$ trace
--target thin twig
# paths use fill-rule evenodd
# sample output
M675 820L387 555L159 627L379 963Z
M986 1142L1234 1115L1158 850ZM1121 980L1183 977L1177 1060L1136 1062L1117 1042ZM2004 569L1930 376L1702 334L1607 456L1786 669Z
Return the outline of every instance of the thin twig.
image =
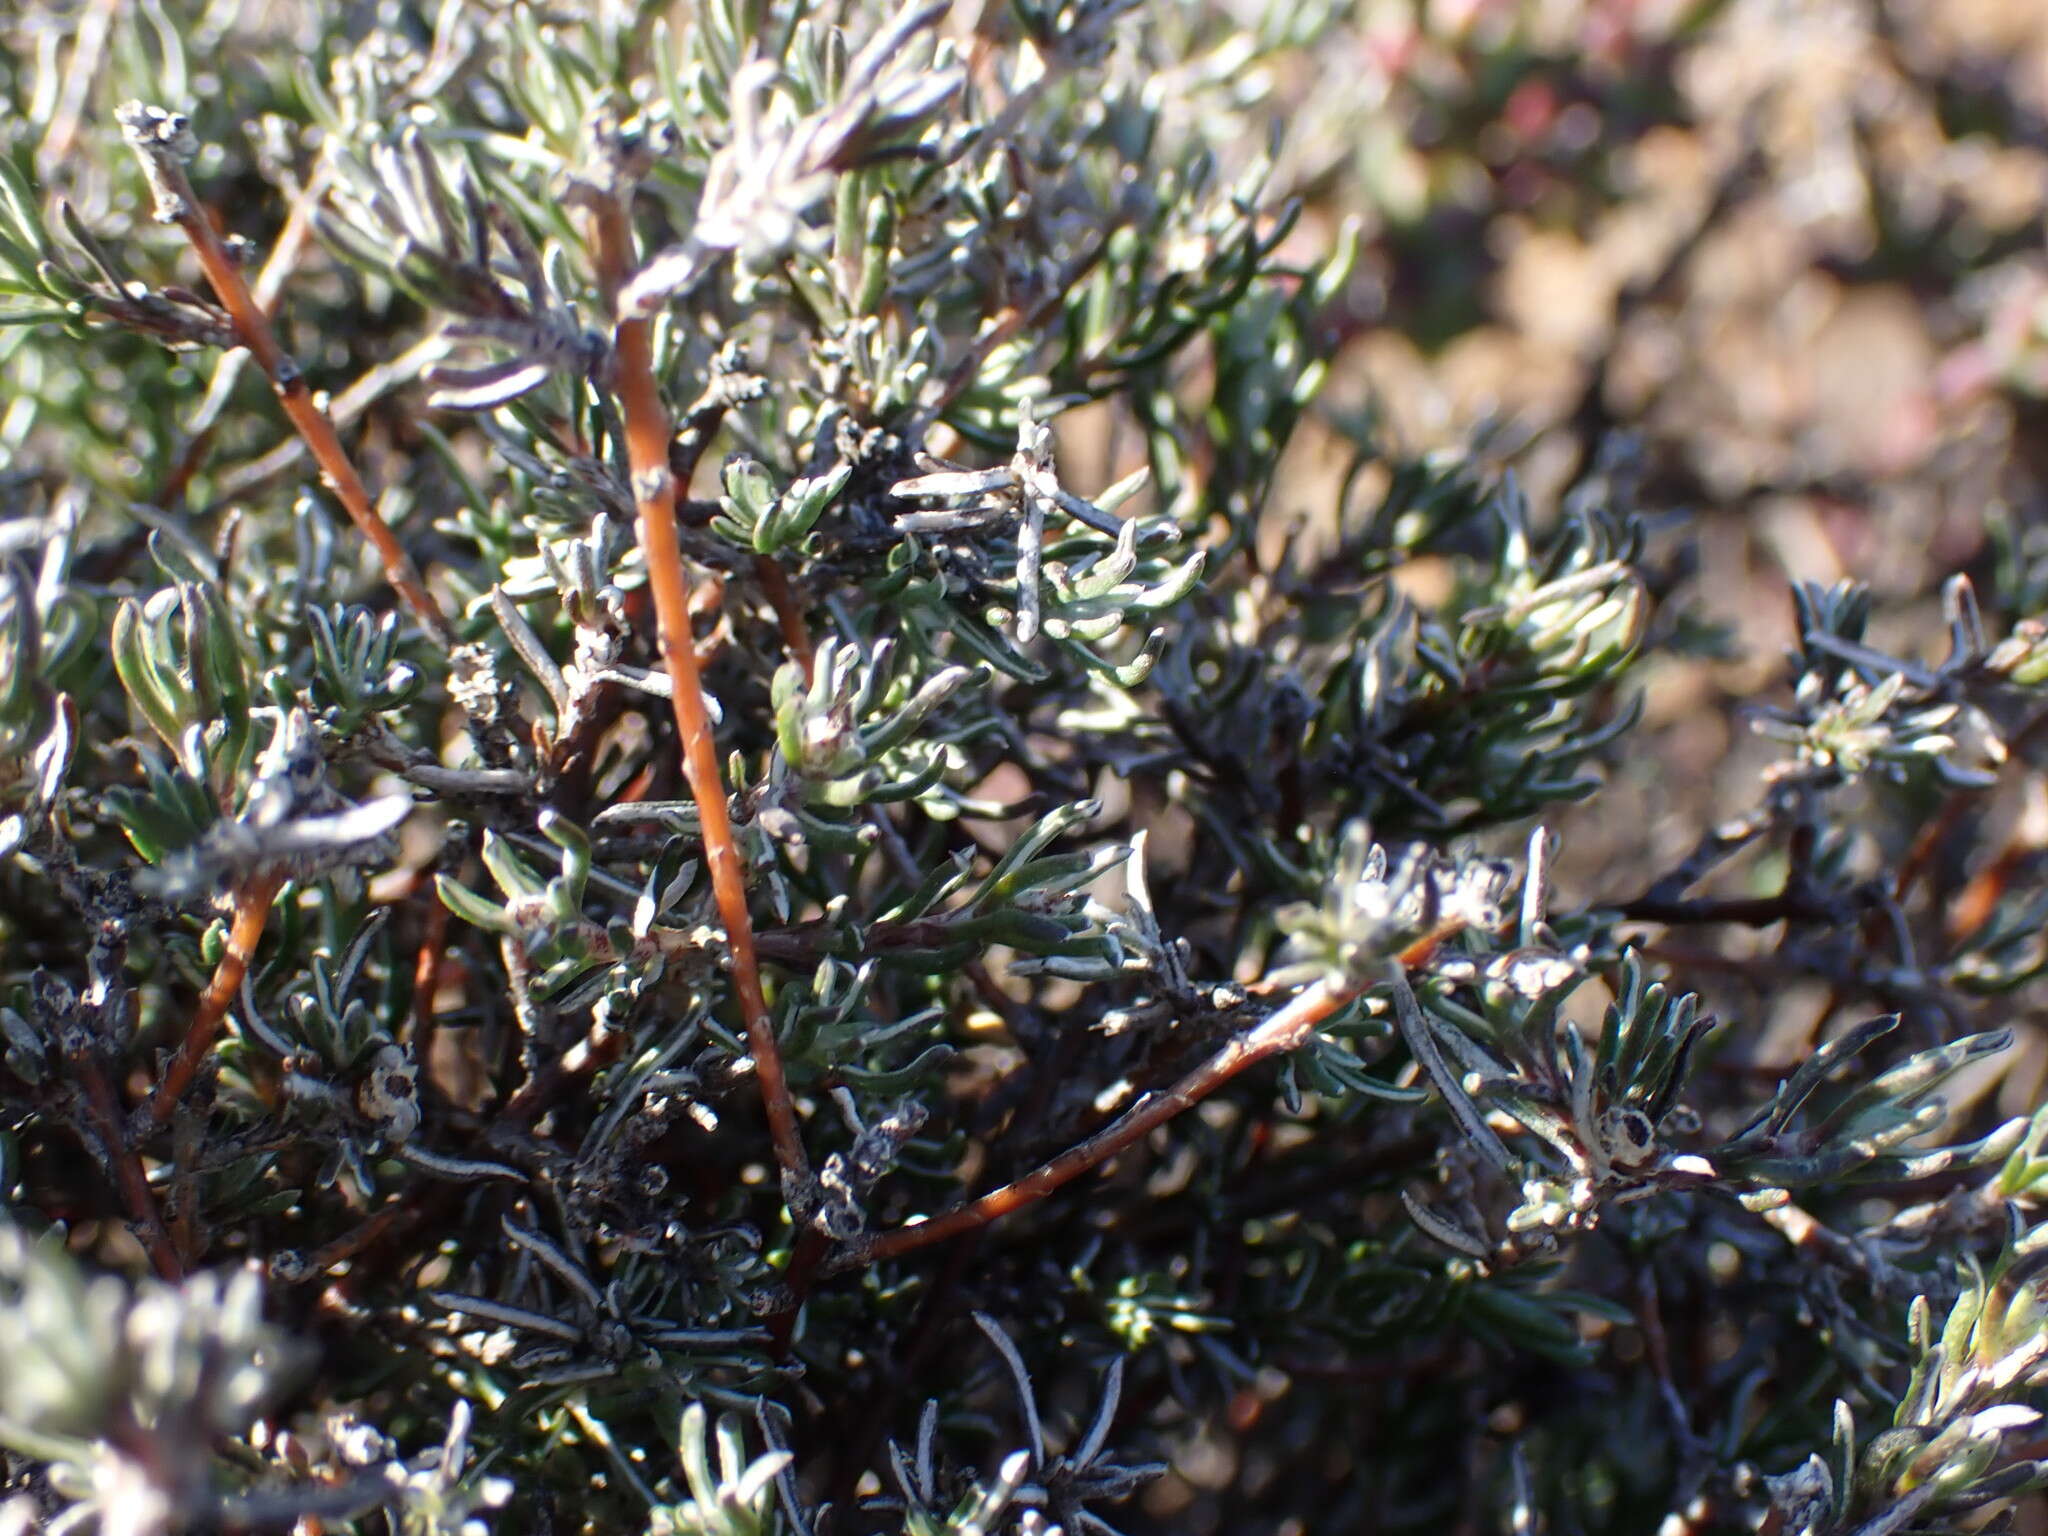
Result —
M162 1208L174 1249L182 1261L190 1261L201 1253L197 1216L200 1202L196 1166L201 1159L202 1116L188 1113L175 1116L171 1131L172 1148L166 1169L168 1176Z
M1619 912L1628 921L1667 924L1728 924L1765 928L1780 922L1832 923L1843 916L1840 904L1821 897L1790 890L1769 896L1745 898L1656 899L1648 895L1620 905Z
M600 1019L593 1022L584 1037L555 1059L531 1074L496 1117L504 1125L524 1127L538 1120L568 1086L603 1069L617 1059L625 1043L625 1032Z
M836 1270L886 1259L978 1228L1037 1201L1123 1151L1151 1131L1189 1109L1249 1067L1302 1045L1315 1026L1356 998L1360 987L1315 983L1252 1030L1235 1037L1167 1091L1142 1100L1101 1131L1024 1176L943 1215L854 1244L832 1267Z
M416 1220L420 1214L418 1202L405 1199L392 1199L360 1223L325 1245L303 1256L294 1277L307 1283L322 1279L336 1266L353 1258L400 1226Z
M784 1282L789 1302L769 1319L771 1347L778 1358L787 1357L792 1344L796 1324L831 1242L822 1231L809 1227L798 1235ZM762 552L755 558L755 573L776 615L786 649L800 667L807 683L814 671L815 651L804 616L784 569L774 555ZM887 824L885 812L879 819Z
M256 304L272 319L277 315L283 291L312 238L315 209L324 195L331 170L331 161L324 152L311 175L294 197L284 225L251 289ZM240 347L218 357L208 388L188 427L191 436L157 500L166 510L175 506L204 463L212 445L218 420L229 402L250 356L249 350ZM330 402L330 420L343 419L335 402ZM295 436L288 441L303 453L303 443Z
M142 1243L160 1277L174 1281L184 1278L185 1266L170 1239L138 1153L128 1142L115 1096L99 1061L87 1051L73 1056L72 1065L82 1087L92 1131L102 1144L107 1164Z
M1712 826L1678 866L1655 881L1639 900L1645 902L1676 902L1720 864L1774 829L1790 811L1789 801L1774 797L1739 817Z
M430 888L423 899L424 931L416 956L411 1011L411 1042L415 1061L422 1072L431 1073L436 1021L436 1000L447 943L448 910Z
M977 378L990 355L1013 338L1028 331L1041 329L1074 289L1104 257L1112 240L1114 225L1069 263L1048 285L1036 304L1011 303L983 324L982 329L938 385L921 404L909 431L914 436L935 425Z
M770 1350L777 1359L789 1358L796 1326L831 1245L831 1239L815 1226L807 1226L797 1234L782 1287L784 1299L767 1320Z
M1125 1150L1155 1128L1180 1115L1252 1065L1301 1047L1319 1024L1362 995L1367 983L1316 982L1253 1028L1231 1040L1167 1091L1143 1099L1104 1129L1026 1175L938 1217L851 1244L828 1267L828 1272L838 1272L895 1256L971 1231L1035 1202ZM1450 923L1421 937L1389 962L1404 971L1424 963L1462 924Z
M300 367L280 346L268 318L194 194L181 161L193 145L183 118L131 101L116 112L127 140L141 159L156 199L156 217L183 230L238 336L270 380L283 409L315 458L323 477L378 554L388 581L429 634L446 649L454 645L454 632L388 524L374 506L327 416L315 402Z
M282 876L260 875L250 880L237 893L225 950L207 987L202 994L184 1038L151 1096L147 1109L148 1122L159 1127L168 1122L211 1047L232 1000L237 995L276 896L283 883Z
M759 972L742 863L730 819L723 780L704 696L690 616L690 588L676 530L676 479L670 461L670 420L655 377L650 320L621 318L615 332L616 381L639 520L640 543L655 604L659 638L673 686L672 704L683 748L685 774L699 811L706 860L732 957L735 984L747 1029L750 1053L788 1199L800 1217L811 1198L811 1177ZM631 238L623 196L598 198L593 217L593 244L602 285L614 297L626 282Z
M755 573L776 615L785 646L791 658L800 664L808 681L813 668L814 648L804 617L786 573L778 560L772 555L764 553L756 556Z
M1025 1037L1030 1031L1028 1009L1002 991L982 960L976 959L963 963L961 972L987 1007L999 1016L1014 1037ZM898 878L904 882L906 889L915 889L922 879L922 872L902 833L896 826L886 805L870 805L865 812L866 820L877 830L879 844Z
M435 333L391 359L370 368L329 401L329 418L339 427L349 426L385 395L416 380L429 367L447 357L454 345L448 338ZM217 496L223 501L246 496L269 480L290 470L306 453L307 443L294 433L257 458L236 465L221 472L216 481Z

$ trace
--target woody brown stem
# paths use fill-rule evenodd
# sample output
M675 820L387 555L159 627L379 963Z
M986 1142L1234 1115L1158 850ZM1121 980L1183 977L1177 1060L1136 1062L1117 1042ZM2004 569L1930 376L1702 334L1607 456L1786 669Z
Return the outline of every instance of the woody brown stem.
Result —
M411 1013L413 1058L422 1072L431 1072L436 1020L436 1000L447 942L448 911L430 888L425 892L423 907L424 932L416 955Z
M268 317L193 192L180 159L182 121L131 102L118 112L129 143L140 154L156 197L158 219L175 224L184 232L239 338L268 377L284 411L314 457L327 484L378 555L389 583L431 636L445 649L453 646L455 634L386 521L376 509L339 440L331 421L316 403L297 363L280 347Z
M318 1281L337 1265L356 1256L407 1220L418 1215L416 1203L395 1199L390 1201L352 1229L306 1256L302 1274L307 1281Z
M238 993L283 878L264 874L251 879L237 893L225 950L198 1004L184 1038L148 1102L148 1121L158 1127L168 1122L209 1051L232 1000Z
M616 1060L625 1043L625 1033L600 1020L578 1041L554 1061L534 1072L506 1104L497 1117L505 1126L524 1127L539 1119L564 1090L580 1079L588 1077Z
M1144 1099L1098 1133L1026 1175L934 1219L901 1228L851 1245L828 1266L833 1273L886 1259L974 1230L1040 1199L1127 1149L1155 1128L1180 1115L1249 1067L1305 1045L1315 1027L1359 997L1367 988L1365 983L1323 981L1312 985L1252 1029L1235 1037L1164 1093ZM1425 963L1463 924L1451 920L1414 941L1389 962L1405 971Z
M784 644L791 658L799 663L807 680L811 676L815 651L807 626L786 573L778 560L771 554L759 554L755 560L756 575L775 613Z
M81 1052L72 1063L82 1090L93 1133L101 1143L107 1163L138 1236L160 1278L176 1282L184 1277L185 1265L171 1241L139 1155L129 1143L113 1090L97 1058Z
M1165 1092L1143 1100L1104 1129L1021 1178L934 1219L882 1234L855 1248L833 1266L838 1269L889 1258L973 1230L1038 1200L1125 1150L1155 1128L1180 1115L1253 1064L1301 1046L1316 1025L1356 998L1361 988L1316 983L1249 1032L1235 1037Z
M655 377L650 320L622 316L614 333L616 383L638 514L640 542L654 600L661 647L672 683L672 704L683 749L685 775L699 810L706 861L731 954L734 981L746 1026L750 1052L786 1193L795 1209L808 1202L811 1178L759 972L741 857L735 839L703 689L690 617L690 588L677 535L676 482L670 460L670 420ZM594 250L601 283L614 296L626 282L631 236L623 202L617 195L599 198L593 216Z

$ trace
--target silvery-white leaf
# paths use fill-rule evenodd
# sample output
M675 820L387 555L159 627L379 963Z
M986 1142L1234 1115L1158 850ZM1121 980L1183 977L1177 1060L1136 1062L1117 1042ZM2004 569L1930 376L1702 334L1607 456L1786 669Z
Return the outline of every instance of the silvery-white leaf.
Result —
M415 803L408 795L389 795L333 814L298 818L265 832L264 842L282 852L312 852L345 850L381 837L402 822Z
M1016 484L1016 475L1006 466L982 471L950 470L924 474L897 482L890 487L890 494L900 499L927 496L977 495L1008 489Z
M435 387L427 402L435 408L461 410L489 410L515 399L541 385L554 370L548 363L528 358L517 358L469 369L438 365L426 371L426 380Z
M649 261L618 295L618 311L622 319L646 319L672 299L685 294L698 283L711 268L714 252L694 237L688 242L665 250Z

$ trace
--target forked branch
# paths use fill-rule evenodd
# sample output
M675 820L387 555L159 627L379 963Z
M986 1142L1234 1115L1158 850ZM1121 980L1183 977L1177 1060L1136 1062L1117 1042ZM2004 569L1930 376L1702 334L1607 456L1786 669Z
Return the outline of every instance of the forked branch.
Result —
M324 411L317 405L298 365L280 346L262 305L254 297L239 266L197 200L183 167L197 146L183 116L132 100L116 111L126 139L140 159L155 198L158 221L175 224L184 232L239 338L268 377L287 416L311 452L326 482L378 555L389 583L431 636L444 650L453 646L455 634L387 522L377 510Z

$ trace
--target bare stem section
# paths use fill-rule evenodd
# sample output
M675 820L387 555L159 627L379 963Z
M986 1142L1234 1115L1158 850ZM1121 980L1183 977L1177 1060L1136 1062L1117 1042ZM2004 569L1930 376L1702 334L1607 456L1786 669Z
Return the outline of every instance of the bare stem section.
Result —
M1099 1132L1022 1177L942 1215L852 1244L829 1266L835 1272L894 1257L979 1228L1035 1202L1129 1148L1154 1129L1184 1113L1251 1066L1303 1046L1315 1027L1361 996L1367 984L1326 981L1314 983L1252 1029L1236 1036L1166 1091L1143 1099ZM1406 970L1425 963L1463 924L1450 922L1421 937L1388 963Z
M806 680L810 679L815 658L815 649L794 591L782 566L773 554L760 554L755 559L756 575L773 608L789 656L802 667Z
M91 1131L101 1144L109 1168L141 1242L159 1276L168 1281L181 1280L186 1272L185 1265L166 1229L140 1157L129 1141L112 1085L98 1061L83 1051L75 1057Z
M280 876L260 875L243 885L237 893L225 950L197 1006L187 1032L150 1098L148 1120L158 1127L168 1122L210 1049L228 1009L239 990L260 939L270 911L283 882Z
M137 102L128 102L117 113L128 143L138 154L155 197L158 221L175 224L184 232L238 336L270 380L285 413L318 463L322 476L379 556L388 582L427 631L444 649L453 646L455 634L390 527L377 510L325 413L316 403L297 364L280 346L266 314L242 275L240 265L200 206L184 170L184 162L198 147L183 116Z
M690 617L690 587L676 530L676 484L669 457L671 422L655 381L650 320L622 317L614 334L616 382L638 514L639 535L656 611L660 642L672 683L672 702L683 749L685 774L699 809L706 860L732 955L735 982L747 1028L749 1047L787 1196L798 1209L810 1200L811 1176L761 980L747 900L743 865L734 835L698 663ZM615 295L624 284L630 259L630 232L623 203L615 196L599 199L592 215L597 265L606 289Z
M1101 1131L1023 1177L933 1219L882 1234L850 1254L838 1267L889 1258L971 1231L1037 1201L1128 1148L1152 1130L1194 1106L1248 1067L1301 1045L1313 1027L1353 999L1358 990L1319 983L1303 992L1254 1029L1235 1037L1167 1091L1146 1098Z

